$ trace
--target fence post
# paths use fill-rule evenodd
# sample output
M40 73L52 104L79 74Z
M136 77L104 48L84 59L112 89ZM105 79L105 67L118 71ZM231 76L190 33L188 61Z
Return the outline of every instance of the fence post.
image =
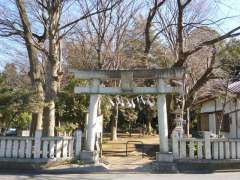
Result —
M175 159L179 159L179 135L177 131L173 130L172 135L172 146L173 158Z
M229 141L225 141L225 159L230 159L230 145Z
M42 131L41 130L37 130L35 131L34 146L34 159L39 158L40 158L40 153L41 143L41 139Z
M198 156L197 154L198 159L202 159L203 157L203 147L202 149L203 145L202 141L198 141L197 145L198 147L197 148L197 152Z
M204 136L205 142L205 158L207 159L211 159L211 151L210 136L210 132L205 132Z
M213 157L216 161L219 157L219 143L216 141L214 141L213 144Z
M180 140L180 159L186 159L187 155L186 150L186 141L182 140Z
M224 159L224 142L222 141L220 142L219 143L219 159Z
M194 147L195 143L194 141L190 141L189 146L189 158L191 159L195 159L194 151Z
M237 143L237 159L240 159L240 142L238 140Z
M77 130L75 133L75 146L76 144L75 149L75 158L78 159L80 155L81 150L82 138L82 131L81 130Z

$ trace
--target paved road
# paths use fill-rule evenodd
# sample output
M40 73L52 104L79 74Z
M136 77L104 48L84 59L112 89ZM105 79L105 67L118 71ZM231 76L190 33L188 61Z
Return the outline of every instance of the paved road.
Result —
M223 173L203 174L117 174L119 173L113 174L63 174L59 175L53 174L18 174L20 173L10 175L6 174L0 174L0 180L26 180L30 179L41 180L239 180L240 178L240 172L227 172Z

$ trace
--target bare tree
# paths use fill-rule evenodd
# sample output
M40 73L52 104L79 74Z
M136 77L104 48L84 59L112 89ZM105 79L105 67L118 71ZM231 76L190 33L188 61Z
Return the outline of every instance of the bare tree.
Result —
M34 41L34 36L31 31L31 26L24 4L25 3L21 0L17 0L16 3L19 13L23 30L23 31L16 29L16 31L18 31L25 41L26 46L28 53L30 68L30 70L29 75L31 79L32 85L36 92L39 99L39 102L42 103L44 99L42 82L41 79L41 71L38 59L37 49L36 49ZM43 107L44 106L40 105L36 113L33 113L32 118L33 116L33 121L31 129L32 129L32 132L37 129L37 130L42 129L42 121Z
M172 58L176 59L172 67L182 67L187 66L187 60L191 61L191 59L194 55L205 47L211 47L216 44L228 38L236 37L240 35L240 26L237 27L226 33L222 35L214 36L210 37L210 39L203 39L194 44L188 45L189 41L188 40L196 29L206 29L208 32L210 28L206 28L204 27L212 26L218 22L228 19L227 17L217 20L213 20L209 18L210 15L206 12L209 12L210 3L207 1L200 1L184 0L186 1L178 0L173 1L166 1L163 6L160 7L154 19L155 23L154 24L153 29L158 29L159 34L158 35L159 38L164 39L168 46L171 50ZM212 74L213 67L211 61L205 72L202 73L194 83L186 96L186 101L184 109L188 108L192 103L194 98L192 98L197 91L208 81ZM188 61L189 69L191 66ZM214 60L213 57L208 59ZM147 25L145 29L148 29Z
M122 1L117 7L113 9L89 18L85 20L81 26L76 26L75 31L76 31L75 36L71 38L69 46L74 49L79 49L78 51L70 50L69 55L70 65L78 68L101 69L115 69L124 68L123 65L126 60L124 53L124 49L126 42L126 38L128 30L135 15L139 8L134 1ZM113 112L112 127L112 140L116 140L117 138L118 105L117 99L113 97L114 104L112 112ZM112 0L107 0L97 3L97 0L92 0L91 3L96 4L95 9L96 11L102 8ZM83 13L89 11L89 7L86 5L87 1L83 1L81 5ZM113 85L118 86L120 82L108 82Z
M145 48L144 53L147 54L149 53L151 46L152 43L158 35L159 33L159 32L155 34L153 38L151 40L151 36L150 29L151 29L154 18L156 15L158 11L161 7L166 1L167 0L160 0L162 1L154 0L153 5L154 6L150 8L148 14L145 27L145 33L144 31L145 37Z
M58 86L62 73L60 65L59 53L60 49L60 43L61 39L71 32L74 27L82 20L106 11L110 10L116 6L121 0L112 1L102 8L95 11L91 8L86 13L78 15L69 21L63 19L64 12L71 9L70 6L79 4L79 2L75 0L71 1L66 1L58 0L54 1L48 0L39 0L29 1L28 7L23 0L16 0L14 3L17 7L20 20L14 16L11 18L1 17L0 24L0 31L1 35L6 37L15 36L19 36L23 38L28 51L30 66L30 71L32 82L35 86L41 100L43 99L42 93L44 90L44 99L45 103L44 114L44 135L54 136L55 118L55 99L57 96ZM43 53L45 58L44 65L44 81L41 81L42 77L40 72L41 70L38 64L39 51ZM34 27L30 27L34 24L34 20L38 20L38 24ZM39 118L43 113L39 111ZM44 86L41 84L44 82Z

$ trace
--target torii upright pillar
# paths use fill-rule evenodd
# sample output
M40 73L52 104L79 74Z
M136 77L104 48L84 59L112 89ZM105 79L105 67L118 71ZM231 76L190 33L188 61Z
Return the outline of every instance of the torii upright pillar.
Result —
M97 122L96 122L98 114L98 104L100 96L101 95L93 94L91 95L90 96L89 113L89 117L87 127L87 145L86 150L93 152L94 150L95 143L96 139L96 130ZM92 79L94 80L91 80L91 84L92 88L98 88L100 84L100 81L96 79Z
M168 127L167 114L166 95L167 94L159 94L157 98L158 119L159 136L160 144L159 142L160 147L159 148L160 152L158 154L157 152L157 157L156 157L158 161L166 161L171 162L172 160L172 156L173 155L169 154L168 140ZM158 89L163 92L166 85L165 83L161 78L158 82Z

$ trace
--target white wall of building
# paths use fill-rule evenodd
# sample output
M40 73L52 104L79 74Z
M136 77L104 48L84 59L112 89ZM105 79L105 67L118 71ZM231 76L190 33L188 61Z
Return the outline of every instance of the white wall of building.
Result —
M236 137L240 138L240 110L237 115L237 119L238 117L237 122L238 122L237 125L238 123L237 128L237 134L238 136ZM239 107L239 109L240 109L240 108Z
M223 103L219 100L218 99L215 104L215 101L216 100L211 100L209 101L208 101L202 104L201 111L201 113L209 113L217 111L221 111L223 108Z
M235 111L238 110L240 110L240 99L238 99L236 105L236 102L232 101L231 102L227 102L225 106L225 113L230 113L231 120L230 127L230 132L228 133L224 133L225 136L231 138L240 138L240 112L237 112L237 117ZM224 103L224 100L218 99L214 100L206 101L206 102L202 104L201 111L201 113L210 113L209 116L209 131L215 134L217 133L216 130L216 118L214 113L217 111L222 111Z
M215 114L213 113L211 114L209 114L209 131L214 134L218 133L216 131L216 123Z
M231 121L230 126L230 130L229 137L232 138L236 138L236 114L235 113L231 113L230 115Z

